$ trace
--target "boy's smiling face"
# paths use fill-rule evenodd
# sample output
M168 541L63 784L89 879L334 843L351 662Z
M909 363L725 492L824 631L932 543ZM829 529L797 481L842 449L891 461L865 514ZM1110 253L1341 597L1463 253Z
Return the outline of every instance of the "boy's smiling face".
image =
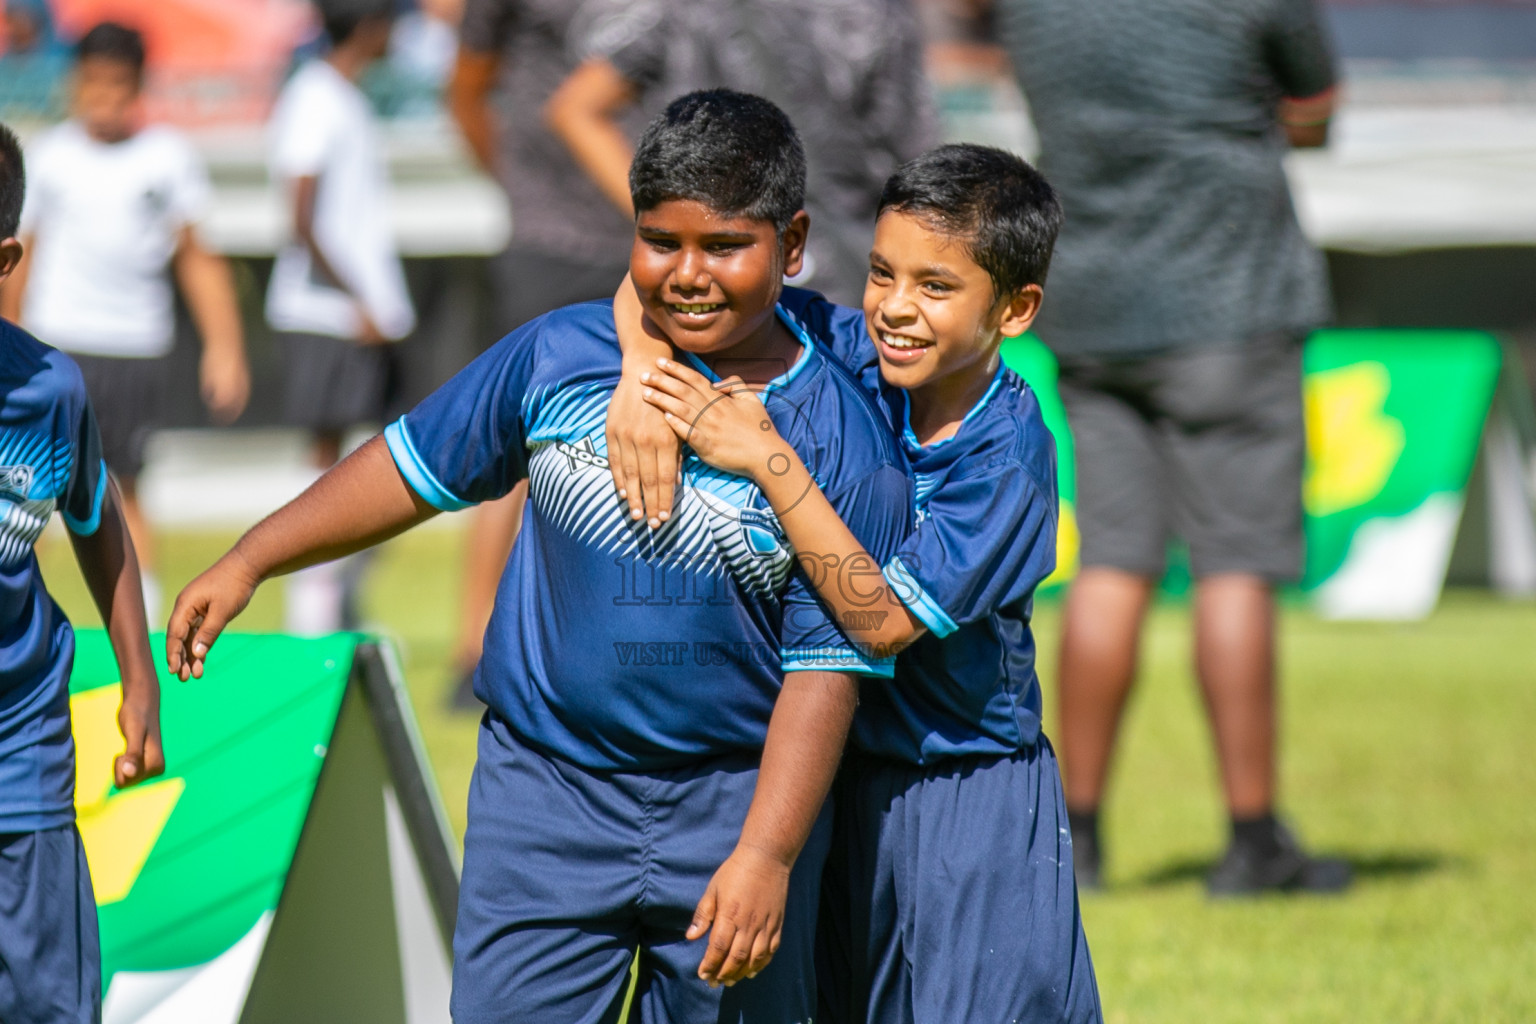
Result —
M1022 335L1038 311L1043 290L1037 285L1028 285L1006 301L998 301L989 273L972 259L964 239L945 231L924 215L888 209L877 221L863 305L870 337L878 352L883 378L892 386L913 390L969 370L989 377L995 370L999 337Z
M695 200L671 199L639 214L630 262L631 278L648 316L678 348L701 355L733 348L771 323L784 276L799 273L809 219L802 210L780 236L771 221L746 217L726 217Z

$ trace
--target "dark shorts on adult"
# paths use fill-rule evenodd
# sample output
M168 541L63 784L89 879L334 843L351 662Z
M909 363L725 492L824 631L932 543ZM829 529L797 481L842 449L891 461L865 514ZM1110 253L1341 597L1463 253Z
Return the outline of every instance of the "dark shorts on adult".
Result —
M99 429L103 448L103 458L111 472L121 478L134 478L142 472L148 440L159 424L168 389L168 360L164 358L136 358L69 354L80 369Z
M1073 438L1076 467L1076 505L1083 567L1105 567L1154 578L1162 575L1171 538L1187 543L1194 577L1233 573L1255 575L1275 583L1293 581L1301 574L1303 553L1302 477L1305 453L1300 340L1286 332L1243 343L1188 347L1148 354L1060 356L1058 385Z
M102 1007L101 967L96 907L84 850L76 826L72 824L33 832L0 834L0 1020L8 1024L100 1024Z
M1013 755L954 758L927 767L867 757L851 757L837 785L837 829L825 881L822 968L839 976L824 978L823 1016L835 1024L951 1024L958 1021L1009 1024L1085 1024L1103 1021L1099 995L1079 909L1065 805L1056 757L1043 735L1035 744Z
M696 976L708 939L686 941L685 932L711 877L735 847L756 783L758 756L743 753L663 772L595 771L540 753L519 740L499 716L487 711L479 729L478 759L472 780L454 955L452 1014L455 1023L615 1024L620 1019L634 959L640 949L635 998L640 1024L810 1024L816 1007L813 953L819 879L830 837L831 811L825 812L792 871L781 947L771 964L754 979L713 990Z
M284 358L284 422L319 433L339 433L361 425L382 423L390 387L391 355L389 344L365 344L333 336L302 332L280 332L278 336Z
M601 262L585 261L533 247L514 245L492 259L491 267L492 284L495 290L494 310L499 322L491 336L498 337L551 310L576 303L612 297L628 272L627 251L620 260Z

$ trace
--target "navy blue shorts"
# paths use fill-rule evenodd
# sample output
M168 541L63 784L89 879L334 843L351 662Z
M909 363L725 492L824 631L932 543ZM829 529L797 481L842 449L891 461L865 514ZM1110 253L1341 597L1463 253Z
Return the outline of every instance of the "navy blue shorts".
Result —
M819 879L830 841L831 814L825 813L792 872L781 947L770 966L750 981L711 990L696 974L708 938L687 942L683 936L709 880L737 843L756 782L757 756L726 758L663 773L594 772L541 754L520 743L496 715L483 717L469 802L459 909L455 934L452 1014L456 1024L527 1021L542 1024L601 1024L618 1021L637 947L640 952L636 1000L641 1024L798 1024L812 1020L815 1009L814 941Z
M8 1024L99 1024L101 1017L101 967L96 906L84 851L74 823L61 827L29 833L0 834L0 1020Z
M1103 1021L1098 992L1079 911L1064 799L1055 755L1044 737L1030 750L1006 757L972 757L925 768L869 758L851 758L839 781L837 830L826 880L822 958L824 1019L843 1024L1053 1024Z

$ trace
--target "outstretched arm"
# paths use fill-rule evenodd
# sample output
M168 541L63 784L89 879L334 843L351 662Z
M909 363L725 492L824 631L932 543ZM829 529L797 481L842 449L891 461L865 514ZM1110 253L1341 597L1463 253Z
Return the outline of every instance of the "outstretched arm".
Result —
M245 608L258 585L268 578L350 554L388 539L432 517L439 511L424 501L402 477L382 437L375 437L326 473L299 496L257 524L217 563L191 582L177 598L166 634L168 669L182 680L202 676L207 653L226 625Z
M675 434L711 466L752 478L774 510L820 598L829 607L843 632L869 653L881 658L892 656L917 639L927 629L880 576L881 566L846 526L791 445L778 434L757 395L735 377L714 385L704 376L677 361L664 359L643 377L645 399L663 412Z
M215 421L222 424L233 422L243 411L250 395L250 378L237 299L229 265L225 259L205 247L194 228L187 226L181 229L174 261L175 273L197 326L202 348L200 371L201 396Z
M857 680L841 672L803 671L787 673L771 718L754 795L736 849L715 873L696 909L686 937L693 941L708 932L711 938L697 973L710 985L731 984L759 973L771 960L780 945L791 869L812 831L830 789L857 703Z
M115 784L120 788L160 775L164 769L159 717L159 685L150 650L139 568L115 483L107 482L98 527L92 534L69 533L77 562L107 631L122 681L122 701L118 717L119 727L125 741L125 752L114 760Z

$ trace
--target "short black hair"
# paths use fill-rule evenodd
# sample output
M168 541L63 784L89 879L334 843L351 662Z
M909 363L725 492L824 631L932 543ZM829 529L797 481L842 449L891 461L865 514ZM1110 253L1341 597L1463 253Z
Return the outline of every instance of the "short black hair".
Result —
M780 108L762 97L723 89L692 92L675 100L647 126L639 140L629 174L631 195L637 215L672 199L699 201L721 215L771 221L781 234L804 205L806 162L804 150L792 123Z
M0 123L0 239L12 238L18 233L25 192L25 171L21 147L16 135L6 126Z
M394 20L397 11L392 0L317 0L316 6L320 15L323 31L332 47L342 45L364 24L373 20L383 19Z
M121 62L129 65L137 76L142 77L146 60L145 43L142 35L137 30L119 23L107 21L97 24L82 37L76 47L75 56L77 62L89 58L102 58Z
M999 301L1028 285L1044 285L1063 214L1056 192L1041 173L1020 157L1000 149L974 144L950 144L933 149L899 167L884 185L879 202L880 215L888 211L908 213L930 220L936 228L964 240L971 258L988 273Z

